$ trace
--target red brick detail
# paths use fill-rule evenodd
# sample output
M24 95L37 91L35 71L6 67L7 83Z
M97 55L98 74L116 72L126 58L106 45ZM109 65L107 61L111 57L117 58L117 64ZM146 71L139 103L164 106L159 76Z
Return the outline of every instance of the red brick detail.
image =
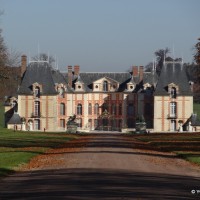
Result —
M75 65L74 68L74 75L79 75L80 70L80 66L79 65Z
M134 77L138 76L138 66L133 66L132 69L132 74Z
M139 68L139 75L140 81L143 80L143 74L144 68L145 67L141 66Z

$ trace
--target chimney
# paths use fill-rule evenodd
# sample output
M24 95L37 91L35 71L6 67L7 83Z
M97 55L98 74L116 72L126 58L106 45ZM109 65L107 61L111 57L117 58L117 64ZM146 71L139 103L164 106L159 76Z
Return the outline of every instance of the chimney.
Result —
M143 74L144 68L145 67L141 66L139 68L139 76L141 82L143 79Z
M137 75L138 77L138 66L133 66L132 69L132 76L136 77Z
M80 67L79 65L75 65L74 68L74 75L78 76L79 75Z
M26 71L27 63L27 56L26 55L22 55L21 58L21 77L22 79L25 71Z
M72 66L68 66L68 84L70 87L71 89L72 87Z

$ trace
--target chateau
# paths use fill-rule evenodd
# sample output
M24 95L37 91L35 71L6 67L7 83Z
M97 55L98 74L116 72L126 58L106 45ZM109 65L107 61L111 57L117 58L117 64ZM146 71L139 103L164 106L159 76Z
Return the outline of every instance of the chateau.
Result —
M76 121L80 131L102 130L107 131L126 131L135 130L135 124L137 119L141 117L145 120L147 129L154 132L180 131L198 131L200 127L200 123L193 111L193 101L192 88L186 75L182 62L174 62L176 61L165 62L159 76L154 69L150 72L145 72L143 66L133 66L131 72L117 73L97 73L82 73L79 66L67 66L67 73L62 73L57 70L51 68L47 62L43 61L31 62L27 65L27 58L23 54L21 62L21 74L22 80L16 96L8 98L5 103L5 124L8 129L16 129L26 131L66 131L67 127L66 124L70 116L76 115Z

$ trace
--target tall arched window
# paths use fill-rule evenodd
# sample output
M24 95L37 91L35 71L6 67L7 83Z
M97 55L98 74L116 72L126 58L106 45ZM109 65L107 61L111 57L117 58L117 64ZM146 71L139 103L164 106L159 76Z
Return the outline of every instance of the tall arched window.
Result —
M40 130L40 120L39 119L35 119L34 122L34 130Z
M116 113L116 105L114 104L112 104L112 114L115 115Z
M60 105L60 115L65 115L65 105L66 104L62 103Z
M176 102L171 102L170 105L170 117L176 117L176 111L177 107Z
M40 87L36 86L34 90L34 93L35 97L39 98L40 96Z
M82 126L82 119L81 118L77 118L76 121L78 125L79 128L83 127Z
M83 105L79 104L77 106L77 115L82 115L82 106Z
M119 108L118 113L120 115L122 115L122 104L119 104L118 110Z
M39 117L40 115L40 102L39 101L35 101L34 106L34 115L35 117Z
M92 115L92 105L93 104L89 103L88 108L88 114L91 115Z
M94 107L94 114L97 114L98 116L99 112L99 104L97 102Z
M103 91L108 91L108 83L109 82L105 81L103 83Z
M129 105L128 103L127 112L128 116L134 116L134 106L131 102Z
M64 129L65 127L65 119L60 119L60 125L61 129Z

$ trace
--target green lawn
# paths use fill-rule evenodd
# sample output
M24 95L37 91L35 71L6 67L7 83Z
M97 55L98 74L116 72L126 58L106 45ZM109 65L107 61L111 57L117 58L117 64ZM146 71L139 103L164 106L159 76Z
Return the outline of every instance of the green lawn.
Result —
M195 102L193 107L194 113L196 113L200 119L200 104L196 103Z
M8 173L14 171L18 167L21 165L30 161L30 159L37 155L41 154L52 148L58 148L59 146L72 139L75 139L79 136L65 134L61 133L49 133L27 132L16 132L2 128L0 128L0 176L6 175Z
M4 125L4 107L2 102L0 100L0 127L3 127Z
M1 103L0 108L0 177L5 175L16 170L19 166L30 161L30 159L37 155L44 153L49 149L58 147L63 144L69 140L79 137L74 135L69 135L61 133L54 133L32 132L16 132L3 128L3 121L4 109ZM130 137L135 137L136 141L143 142L140 147L143 149L150 149L160 151L166 151L175 152L178 156L191 162L196 163L200 165L200 134L195 133L191 134L184 133L172 134L160 134L133 135ZM194 111L200 115L200 104L194 104Z
M160 134L158 133L154 133L156 134L136 135L134 136L136 140L142 142L140 148L159 151L176 152L177 156L200 165L200 133L175 133L177 134L169 133L164 133Z

